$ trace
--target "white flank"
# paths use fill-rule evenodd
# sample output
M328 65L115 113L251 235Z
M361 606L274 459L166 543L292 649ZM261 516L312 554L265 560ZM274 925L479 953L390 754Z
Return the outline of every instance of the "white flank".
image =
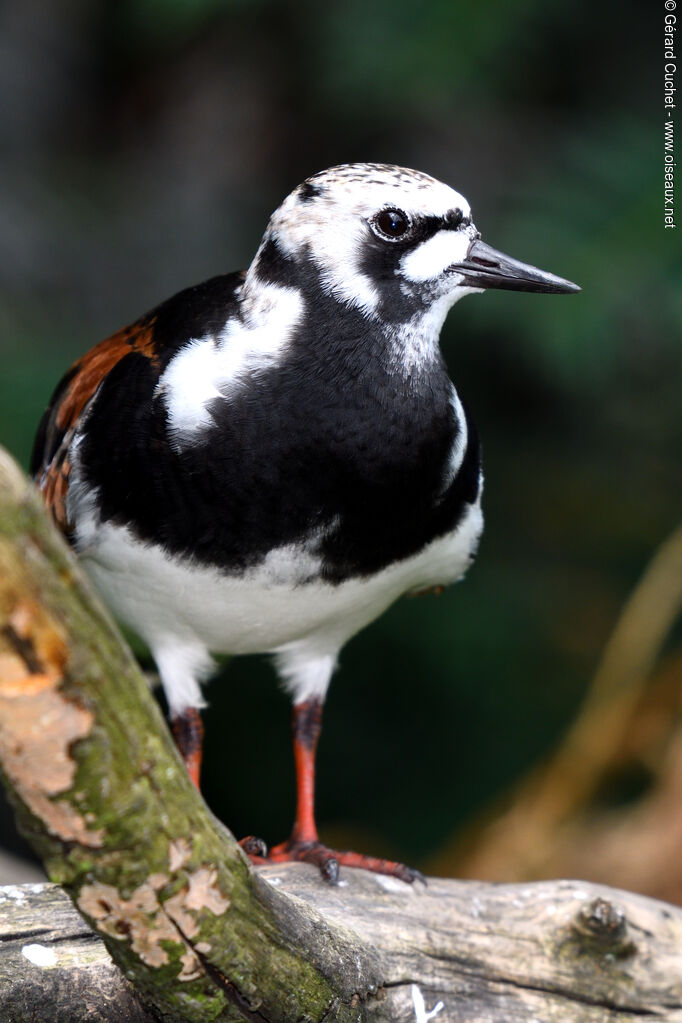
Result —
M417 554L368 577L354 578L334 586L310 575L316 553L308 546L291 544L276 550L257 566L240 575L228 575L185 559L170 558L159 546L137 542L127 529L106 523L84 538L86 548L82 553L85 568L118 617L136 631L149 646L157 662L169 702L176 712L200 699L197 684L205 675L209 653L276 653L278 668L295 701L325 693L339 651L347 640L374 619L405 592L454 582L465 573L483 525L479 503L469 507L455 531L432 542ZM301 565L307 570L301 580Z

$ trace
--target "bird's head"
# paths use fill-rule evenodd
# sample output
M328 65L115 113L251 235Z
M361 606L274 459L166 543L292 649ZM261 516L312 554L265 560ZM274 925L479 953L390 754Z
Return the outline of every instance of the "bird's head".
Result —
M428 313L441 323L452 304L465 294L490 288L551 293L567 293L581 290L570 282L506 256L483 243L471 217L469 202L455 190L424 173L391 165L362 163L337 166L313 175L294 190L272 216L250 273L276 284L299 286L306 273L314 275L326 294L371 318L376 316L385 322L403 322Z

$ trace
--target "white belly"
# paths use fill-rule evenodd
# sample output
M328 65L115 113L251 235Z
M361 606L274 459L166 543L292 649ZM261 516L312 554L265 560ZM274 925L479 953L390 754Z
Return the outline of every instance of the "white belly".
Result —
M160 547L139 542L124 528L105 523L91 533L82 555L86 569L115 614L145 640L153 652L170 642L200 645L210 652L235 654L277 652L294 643L303 643L315 656L335 656L345 641L384 611L396 598L409 591L454 582L465 573L483 527L479 503L468 508L456 531L437 540L416 555L395 564L368 578L354 578L338 584L309 580L317 566L313 557L293 546L273 551L259 566L234 576L187 561L170 560Z

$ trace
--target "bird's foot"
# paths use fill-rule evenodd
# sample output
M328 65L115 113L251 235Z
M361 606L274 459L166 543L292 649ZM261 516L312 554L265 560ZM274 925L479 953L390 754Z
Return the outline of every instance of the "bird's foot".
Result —
M363 869L398 878L408 884L418 880L426 884L426 880L420 872L403 864L384 859L347 851L338 851L330 849L318 841L310 841L290 840L274 847L264 856L248 843L255 841L249 837L240 843L254 863L307 862L317 866L325 880L332 884L337 884L339 879L339 867L344 866Z
M268 852L267 844L261 839L255 836L250 835L242 839L238 843L244 852L255 862L262 863L267 856Z

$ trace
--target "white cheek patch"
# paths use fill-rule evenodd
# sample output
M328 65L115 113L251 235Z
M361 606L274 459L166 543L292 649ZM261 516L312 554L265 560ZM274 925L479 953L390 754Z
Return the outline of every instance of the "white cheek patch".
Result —
M401 273L407 280L421 282L437 278L450 266L463 260L466 256L472 240L468 233L463 231L442 230L410 251L401 262Z
M366 316L371 315L377 307L379 300L378 292L368 277L358 271L352 260L339 261L333 272L323 270L320 277L322 286L327 293L337 300L358 309Z
M164 396L169 418L169 430L177 447L191 441L213 422L208 406L216 399L228 398L235 393L254 375L271 368L282 359L291 337L303 314L304 303L299 290L271 285L261 285L258 302L246 307L244 320L230 319L217 339L213 336L191 341L171 361L159 380L155 394Z

